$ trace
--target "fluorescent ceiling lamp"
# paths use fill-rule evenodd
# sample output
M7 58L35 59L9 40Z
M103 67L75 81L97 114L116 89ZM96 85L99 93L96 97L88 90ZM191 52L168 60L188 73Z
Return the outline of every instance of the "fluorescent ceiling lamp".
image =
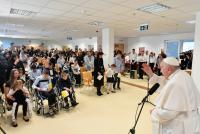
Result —
M170 9L171 9L171 7L158 3L154 3L156 4L153 4L139 8L137 10L150 13L158 13L166 11Z
M195 24L196 22L196 20L189 20L191 21L186 21L186 23L191 24Z
M29 39L45 39L49 37L47 36L48 37L42 36L43 37L39 36L32 36L18 35L10 35L0 34L0 37L9 38L16 38Z
M20 28L25 26L21 24L16 24L12 23L14 24L10 23L7 23L6 26L9 27L19 27Z
M37 12L26 10L19 9L11 8L10 10L10 14L18 15L25 16L33 16L37 14Z

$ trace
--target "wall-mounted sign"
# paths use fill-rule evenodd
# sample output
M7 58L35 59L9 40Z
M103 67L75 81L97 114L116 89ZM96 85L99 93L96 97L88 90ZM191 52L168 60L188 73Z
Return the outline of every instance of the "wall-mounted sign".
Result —
M140 26L140 31L147 31L149 29L149 25L147 24L143 24L141 25Z

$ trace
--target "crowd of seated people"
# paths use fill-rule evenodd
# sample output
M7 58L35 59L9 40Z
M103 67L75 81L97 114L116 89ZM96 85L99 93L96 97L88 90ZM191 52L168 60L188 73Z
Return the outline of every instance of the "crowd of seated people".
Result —
M65 109L69 109L70 105L73 107L77 106L78 103L75 97L75 91L74 87L82 87L83 83L83 70L92 74L93 80L93 85L96 89L96 93L99 97L103 95L102 88L106 86L106 93L116 93L116 91L121 89L120 82L121 84L121 75L123 75L124 71L129 71L136 70L139 77L139 79L143 79L144 73L142 69L142 64L147 63L156 74L161 75L159 63L164 59L162 58L166 58L166 54L162 51L156 58L156 54L153 52L144 51L137 54L134 48L132 51L133 52L124 54L119 50L116 49L114 52L113 63L110 63L110 65L104 65L103 53L102 50L96 51L92 50L86 50L79 49L74 51L70 49L62 50L53 49L49 50L36 50L33 48L29 49L24 46L20 49L14 50L4 50L4 52L0 52L0 71L5 77L0 76L0 87L2 93L6 94L6 100L11 107L12 111L12 125L17 127L17 114L18 106L21 105L23 106L23 120L28 121L31 114L30 101L30 97L29 92L35 91L44 97L48 100L48 115L54 116L58 112L58 108L56 105L56 96L59 95L63 100L63 105ZM19 81L25 82L29 81L29 86L27 91L24 85ZM189 64L188 59L192 59L186 56L187 65L187 69ZM58 89L59 91L55 93L54 89ZM71 102L69 104L68 98Z
M83 78L81 70L84 70L91 73L94 81L93 83L97 90L97 96L103 96L102 89L105 85L104 81L107 80L108 85L107 89L107 93L116 93L116 84L118 89L122 89L120 87L120 73L123 72L123 60L120 53L116 54L119 55L114 60L111 66L106 69L104 68L103 53L102 51L87 50L83 50L79 49L74 51L70 49L60 51L56 49L52 49L48 51L36 50L33 48L29 49L24 46L20 49L12 50L5 50L0 52L0 72L4 76L0 75L0 84L1 92L6 95L6 100L8 103L7 109L12 110L12 126L18 126L17 121L17 116L19 104L23 106L23 119L28 122L31 116L30 100L34 100L32 98L34 94L40 95L48 100L48 115L53 116L58 112L57 101L57 95L61 96L64 101L64 108L69 109L70 105L73 107L77 106L78 103L75 96L75 91L74 87L81 87L83 84ZM40 108L38 108L36 113L40 113ZM55 92L58 88L61 91ZM68 98L71 102L69 104ZM104 75L106 78L105 80Z

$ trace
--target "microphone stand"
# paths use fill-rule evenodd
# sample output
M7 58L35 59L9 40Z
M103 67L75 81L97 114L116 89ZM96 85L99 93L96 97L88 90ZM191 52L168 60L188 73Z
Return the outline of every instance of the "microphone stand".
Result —
M147 102L147 99L149 95L148 93L143 99L141 103L140 104L137 105L139 106L141 104L143 105L141 107L139 113L137 117L134 125L130 130L128 134L135 134L136 124L137 126L138 121L144 106L145 102Z
M154 106L156 105L154 104L150 101L149 100L147 96L145 103L146 102ZM147 80L148 80L147 84L148 82L147 87L147 92L148 92L150 88L149 87L149 75Z
M148 79L147 84L147 92L148 92L150 88L149 87L150 83L149 85L149 76L147 74L148 78L147 81ZM154 104L150 101L149 100L147 96L146 102L154 106L156 105ZM150 62L150 55L149 57L149 64Z
M0 127L1 132L4 134L6 134L6 132Z

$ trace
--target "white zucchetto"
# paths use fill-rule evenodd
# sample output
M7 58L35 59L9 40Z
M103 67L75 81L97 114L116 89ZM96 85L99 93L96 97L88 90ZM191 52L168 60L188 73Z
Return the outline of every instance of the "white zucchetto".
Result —
M175 66L179 66L179 62L176 58L172 57L168 57L164 59L163 58L163 62L169 65Z

